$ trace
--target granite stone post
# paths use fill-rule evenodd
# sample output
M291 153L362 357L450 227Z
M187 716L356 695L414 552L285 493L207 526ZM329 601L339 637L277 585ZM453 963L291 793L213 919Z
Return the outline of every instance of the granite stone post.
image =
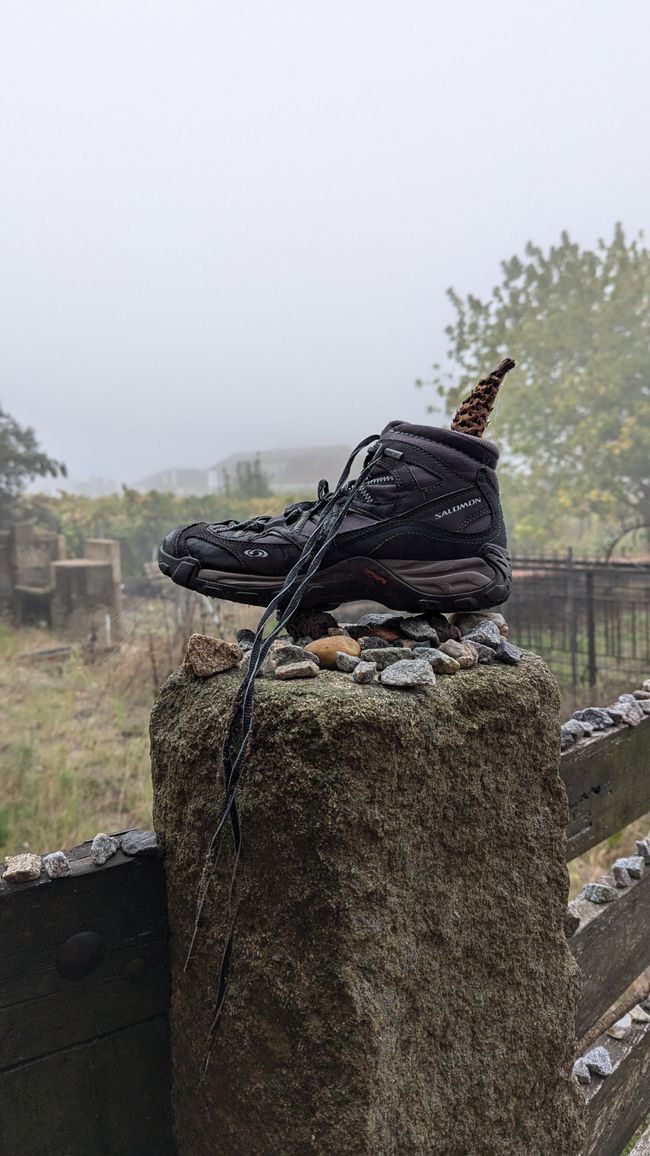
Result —
M155 826L165 854L172 957L171 1019L175 1122L180 1156L420 1156L573 1156L580 1148L581 1103L570 1075L575 1041L573 1027L579 976L562 932L569 885L564 859L565 793L559 777L558 691L542 661L527 655L520 667L484 666L439 680L421 692L357 685L345 674L329 673L301 682L257 680L256 719L241 802L244 846L230 985L205 1077L201 1078L226 933L231 846L211 891L192 966L182 970L193 927L197 885L223 793L218 751L240 672L200 679L183 669L171 676L157 700L151 723Z

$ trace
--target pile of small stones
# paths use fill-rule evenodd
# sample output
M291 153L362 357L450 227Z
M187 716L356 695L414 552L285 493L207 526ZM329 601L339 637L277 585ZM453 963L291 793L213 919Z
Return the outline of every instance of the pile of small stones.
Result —
M591 1049L575 1061L572 1071L578 1082L582 1084L589 1084L593 1075L605 1078L613 1073L614 1068L611 1057L606 1047L601 1044ZM631 1031L636 1023L646 1025L650 1023L650 1000L646 998L624 1015L608 1029L606 1034L613 1039L624 1039Z
M616 702L607 707L588 707L575 711L572 718L561 725L561 750L566 750L575 745L579 740L589 738L595 731L602 731L617 725L637 726L650 712L650 679L645 679L641 688L629 693L621 694Z
M72 874L70 857L62 849L42 856L32 853L24 853L5 857L5 869L0 878L3 883L14 884L32 882L40 878L43 872L52 880L66 877ZM98 833L91 842L90 857L95 866L103 866L120 848L124 854L131 856L156 856L160 854L155 831L132 830L119 837L114 837L102 832Z
M304 611L295 613L289 623L287 636L274 641L260 669L260 676L284 680L316 678L324 671L338 671L360 684L378 682L389 688L415 688L434 685L437 675L452 675L480 664L499 662L514 665L520 661L521 651L509 641L507 623L501 614L492 612L443 615L436 613L402 616L390 613L366 613L355 624L339 624L329 612ZM236 644L195 634L190 639L184 666L203 678L238 665L246 672L254 638L253 630L239 630Z

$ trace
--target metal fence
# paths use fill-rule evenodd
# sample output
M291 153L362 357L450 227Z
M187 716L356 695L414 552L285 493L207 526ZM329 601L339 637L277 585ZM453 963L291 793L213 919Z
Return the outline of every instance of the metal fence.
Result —
M581 691L597 689L607 692L639 685L641 679L650 677L650 564L617 563L603 564L573 559L571 552L563 558L517 558L513 560L514 578L512 594L506 609L512 637L517 643L542 655L556 675L564 693L580 696Z

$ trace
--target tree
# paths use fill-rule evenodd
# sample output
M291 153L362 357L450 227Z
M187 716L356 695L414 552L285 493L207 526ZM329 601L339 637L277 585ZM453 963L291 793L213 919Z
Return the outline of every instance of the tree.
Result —
M520 509L528 502L523 524L529 536L556 529L566 515L595 516L606 529L603 539L629 527L650 527L650 252L644 247L642 235L628 242L619 223L610 244L600 240L594 250L582 249L565 234L548 252L529 242L523 260L515 256L501 264L502 279L488 301L447 291L457 317L446 331L450 341L449 358L456 372L455 383L435 365L435 384L450 413L477 379L508 354L519 363L502 388L492 428L506 455L506 490L515 491Z
M235 476L234 481L227 470L223 470L223 490L226 495L242 500L271 497L272 493L268 476L262 468L260 457L256 456L253 461L245 460L237 461L235 467Z
M0 522L10 518L17 498L29 483L37 477L55 476L66 476L67 472L64 464L49 457L40 449L34 430L30 427L23 427L0 406Z

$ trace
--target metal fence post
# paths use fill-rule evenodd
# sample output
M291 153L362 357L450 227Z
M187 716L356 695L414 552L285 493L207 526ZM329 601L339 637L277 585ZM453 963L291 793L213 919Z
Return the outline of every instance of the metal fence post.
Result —
M594 576L592 570L587 569L585 573L586 591L587 642L588 684L590 688L595 687L597 676L594 600Z

